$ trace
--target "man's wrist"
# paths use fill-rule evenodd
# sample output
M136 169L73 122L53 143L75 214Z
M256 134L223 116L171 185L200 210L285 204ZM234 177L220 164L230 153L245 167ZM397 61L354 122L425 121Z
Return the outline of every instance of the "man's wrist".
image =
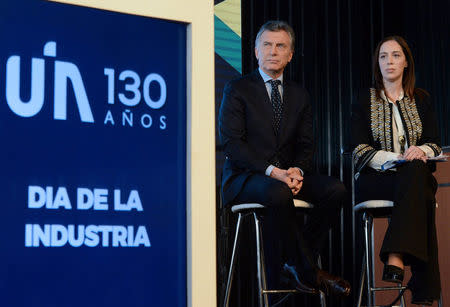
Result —
M270 176L271 176L271 174L272 172L275 167L274 165L269 165L266 170L265 173L265 175Z

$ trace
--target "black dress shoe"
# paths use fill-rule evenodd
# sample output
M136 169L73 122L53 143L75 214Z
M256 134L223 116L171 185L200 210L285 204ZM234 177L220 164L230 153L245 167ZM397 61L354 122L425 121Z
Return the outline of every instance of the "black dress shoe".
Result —
M383 271L382 280L387 282L398 283L402 283L404 276L404 270L398 267L393 265L389 265L385 264Z
M322 270L317 270L317 282L319 289L328 295L348 296L351 291L351 287L349 283L345 280L339 277L331 275L327 272Z
M285 263L283 266L282 274L281 278L283 282L287 284L291 287L301 292L311 293L314 294L318 293L318 290L315 289L311 286L302 281L301 280L294 266Z

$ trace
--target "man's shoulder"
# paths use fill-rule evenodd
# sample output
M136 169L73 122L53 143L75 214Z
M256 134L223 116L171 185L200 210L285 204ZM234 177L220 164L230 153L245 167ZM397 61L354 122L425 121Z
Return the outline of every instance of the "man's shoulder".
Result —
M230 84L234 84L238 85L243 83L254 82L263 82L263 80L262 78L257 71L254 71L254 72L247 74L243 75L240 77L229 81Z
M258 85L264 84L263 80L257 71L252 73L244 75L238 78L228 81L225 87L225 89L231 90L232 89L239 91L240 90L247 90L251 84Z
M309 94L305 87L304 87L300 84L294 81L290 80L285 80L284 82L284 86L285 90L290 91L288 92L293 93L296 95L307 97L309 97Z
M303 85L295 81L291 80L285 80L284 82L284 86L288 86L297 90L307 92L307 91Z

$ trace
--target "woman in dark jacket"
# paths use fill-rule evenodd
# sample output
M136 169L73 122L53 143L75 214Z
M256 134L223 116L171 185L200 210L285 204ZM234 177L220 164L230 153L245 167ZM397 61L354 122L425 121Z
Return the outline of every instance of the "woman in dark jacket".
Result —
M411 265L412 277L408 284L413 296L412 304L429 305L439 298L441 289L439 271L435 222L435 193L438 185L432 173L435 169L434 163L426 160L441 154L436 119L429 94L425 91L415 87L414 62L411 52L405 40L397 35L383 39L374 52L374 67L375 87L362 92L353 106L352 122L353 160L356 172L355 177L356 198L358 202L373 199L386 199L395 202L391 218L380 253L380 258L385 264L383 272L383 280L397 283L403 281L404 265ZM386 171L386 161L399 160L405 161Z

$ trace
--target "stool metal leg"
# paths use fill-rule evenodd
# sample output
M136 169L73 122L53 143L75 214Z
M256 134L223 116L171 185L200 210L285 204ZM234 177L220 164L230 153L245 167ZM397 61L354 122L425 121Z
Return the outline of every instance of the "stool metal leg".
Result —
M359 290L357 303L357 307L361 307L362 301L363 292L365 280L366 270L365 272L366 263L367 259L365 253L363 256L363 260L361 268L360 285Z
M320 306L322 307L326 307L326 302L325 293L322 291L321 290L319 294L320 298ZM322 262L321 257L322 256L318 255L317 264L319 269L322 269Z
M372 248L372 242L371 238L372 230L372 217L365 212L363 216L364 222L365 247L366 261L366 274L367 296L367 307L373 307L375 302L374 301L374 294L372 290L373 286L372 279L373 272L371 272L371 267L372 259L371 254Z
M400 290L400 294L406 287L401 284L401 283L396 286L392 287L375 287L375 279L374 268L375 268L373 252L374 251L373 228L373 217L369 212L364 212L363 215L364 239L365 246L361 275L359 294L357 303L356 307L361 307L364 287L364 284L366 284L367 290L366 295L367 307L376 307L375 296L376 291ZM400 306L405 307L406 305L404 295L400 295Z
M267 283L267 277L265 261L264 246L264 241L262 233L262 228L260 223L259 222L259 218L258 221L260 233L259 239L260 243L261 266L262 280L263 289L266 290L268 290ZM264 295L266 296L266 300L268 295L266 291L264 291Z
M224 307L228 307L229 305L230 293L232 282L233 277L235 269L235 262L236 254L238 246L239 233L240 229L242 215L243 214L239 213L237 222L236 227L235 237L234 241L232 254L230 266L227 283L224 302Z
M255 212L252 214L254 215L255 227L256 240L257 268L258 285L259 291L259 306L262 307L268 307L268 299L267 294L264 293L265 287L266 282L264 277L263 276L263 267L264 265L261 252L261 231L259 221Z
M402 295L400 299L400 307L405 307L406 305L404 297L404 295ZM401 283L397 286L402 287L402 284ZM399 290L400 293L402 290Z

